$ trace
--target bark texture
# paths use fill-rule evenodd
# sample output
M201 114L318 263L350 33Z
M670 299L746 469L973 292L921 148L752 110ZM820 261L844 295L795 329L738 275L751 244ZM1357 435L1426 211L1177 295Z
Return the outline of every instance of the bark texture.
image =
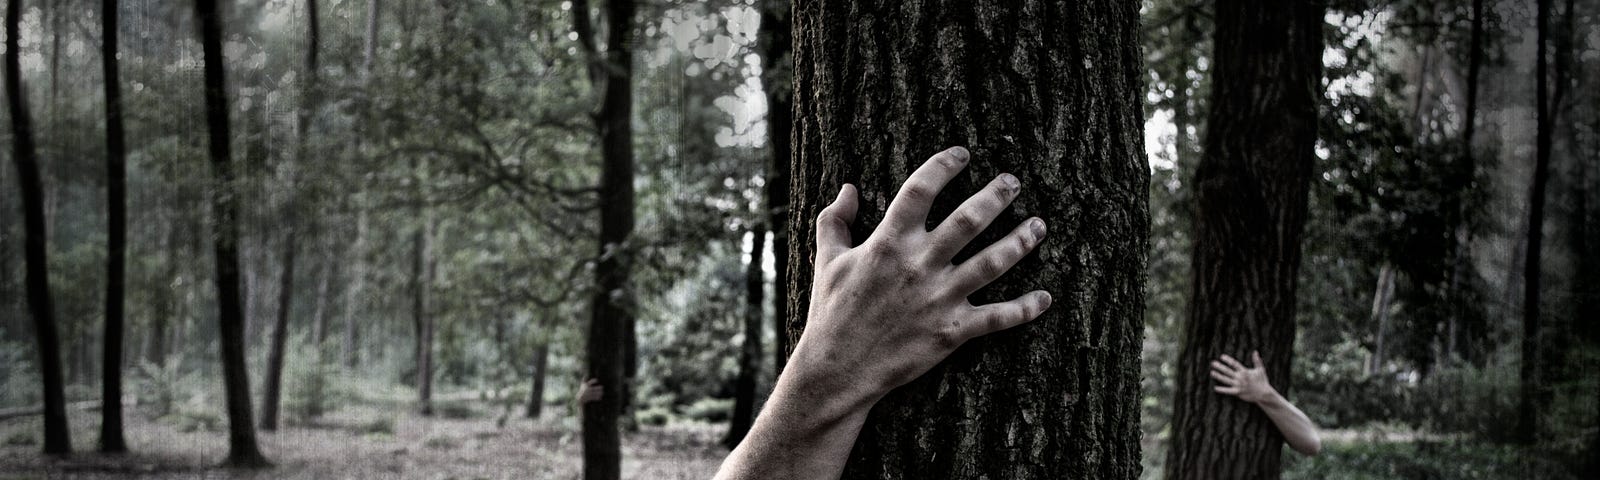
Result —
M229 424L229 454L224 464L234 467L260 468L271 465L260 452L252 420L249 380L246 368L243 316L240 287L239 230L239 202L235 190L235 174L230 152L229 107L226 94L221 21L216 0L196 0L196 17L199 27L203 54L205 95L209 140L209 153L213 182L210 193L213 219L213 239L221 358Z
M995 478L1137 478L1139 471L1139 359L1144 297L1149 172L1142 147L1141 72L1137 1L978 0L867 1L814 0L797 2L794 12L795 150L792 165L788 329L792 345L805 327L816 244L814 219L845 183L857 184L863 196L853 238L863 240L878 223L902 181L929 156L951 145L967 145L974 159L935 202L929 221L930 229L1000 172L1014 173L1024 184L1020 198L957 257L958 263L999 238L1029 216L1043 217L1052 235L1004 277L970 297L974 304L1002 301L1038 288L1054 292L1055 304L1030 325L972 340L923 377L889 394L873 409L852 453L844 479Z
M118 47L118 0L102 0L102 40L101 51L104 82L107 162L108 243L107 252L107 288L105 300L105 335L103 341L102 409L99 450L108 453L127 452L123 429L122 377L124 341L124 315L127 238L126 205L126 151L117 55Z
M19 35L19 25L23 7L21 0L9 0L6 15L5 86L11 122L13 157L22 198L24 233L25 276L27 303L32 317L40 363L43 402L44 454L65 455L72 451L64 395L59 335L49 286L47 232L43 187L26 96L21 81Z
M1215 7L1214 60L1208 129L1195 179L1197 210L1192 261L1193 277L1183 344L1179 359L1171 443L1165 471L1169 479L1279 479L1282 437L1259 408L1230 396L1215 393L1208 373L1210 361L1225 353L1244 360L1252 350L1260 350L1272 385L1287 396L1293 352L1297 282L1310 179L1313 172L1325 5L1315 0L1272 1L1219 0Z

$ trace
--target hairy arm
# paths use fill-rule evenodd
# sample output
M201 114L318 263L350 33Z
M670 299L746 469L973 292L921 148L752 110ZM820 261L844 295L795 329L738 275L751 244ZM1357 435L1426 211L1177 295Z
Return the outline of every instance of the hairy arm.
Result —
M767 404L744 441L727 458L715 478L722 480L769 479L830 479L839 477L871 407L887 392L923 374L969 339L1036 319L1051 303L1050 294L1038 290L1007 302L973 306L966 297L996 279L1037 246L1046 233L1043 221L1034 217L1020 224L1005 238L958 265L951 260L1005 209L1021 189L1016 177L1004 173L964 203L931 233L924 228L933 197L967 164L969 153L958 146L935 155L909 177L889 207L883 222L863 244L853 247L849 226L854 220L858 202L855 188L845 184L836 200L818 215L815 275L807 325Z

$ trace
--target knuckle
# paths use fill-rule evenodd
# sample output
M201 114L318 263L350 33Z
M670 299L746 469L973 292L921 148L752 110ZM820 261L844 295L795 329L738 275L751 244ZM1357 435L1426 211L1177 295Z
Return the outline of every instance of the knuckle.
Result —
M941 168L952 170L960 168L962 166L962 162L947 150L934 155L931 160L937 164Z
M982 224L975 214L969 211L963 210L957 212L952 218L953 224L957 232L968 235L977 233L981 230Z
M907 200L920 202L931 201L936 194L932 186L922 181L911 181L906 183L902 190L903 197Z
M965 340L963 331L960 327L960 323L953 321L946 326L934 332L934 340L936 345L940 348L946 350L952 350L960 346Z

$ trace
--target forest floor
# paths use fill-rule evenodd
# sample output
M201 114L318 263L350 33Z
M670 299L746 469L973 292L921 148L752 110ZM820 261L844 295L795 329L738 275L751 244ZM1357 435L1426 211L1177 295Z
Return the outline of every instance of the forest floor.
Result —
M133 454L105 455L92 452L98 435L98 413L87 411L69 411L76 454L66 458L50 458L39 455L38 417L0 421L0 480L47 478L99 479L103 478L352 479L387 478L448 479L581 479L581 442L575 420L551 418L566 414L558 408L539 421L512 417L501 426L496 418L451 418L405 414L391 421L392 411L372 406L346 408L306 424L289 425L275 432L259 432L263 452L276 466L266 470L228 470L218 466L227 453L225 425L218 421L203 425L166 418L157 421L135 411L127 415L127 439ZM639 432L624 435L624 479L709 479L727 452L717 443L725 426L702 424L643 426Z

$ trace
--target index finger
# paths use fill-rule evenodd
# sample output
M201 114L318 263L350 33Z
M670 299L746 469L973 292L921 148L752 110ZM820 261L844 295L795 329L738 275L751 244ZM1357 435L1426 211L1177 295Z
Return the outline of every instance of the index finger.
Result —
M1232 367L1237 370L1245 370L1248 368L1245 367L1238 361L1229 355L1227 354L1222 354L1221 359Z
M894 229L902 231L917 228L921 231L925 231L925 223L934 198L967 164L970 157L969 151L962 147L952 147L933 156L912 173L905 182L888 208L884 223Z

